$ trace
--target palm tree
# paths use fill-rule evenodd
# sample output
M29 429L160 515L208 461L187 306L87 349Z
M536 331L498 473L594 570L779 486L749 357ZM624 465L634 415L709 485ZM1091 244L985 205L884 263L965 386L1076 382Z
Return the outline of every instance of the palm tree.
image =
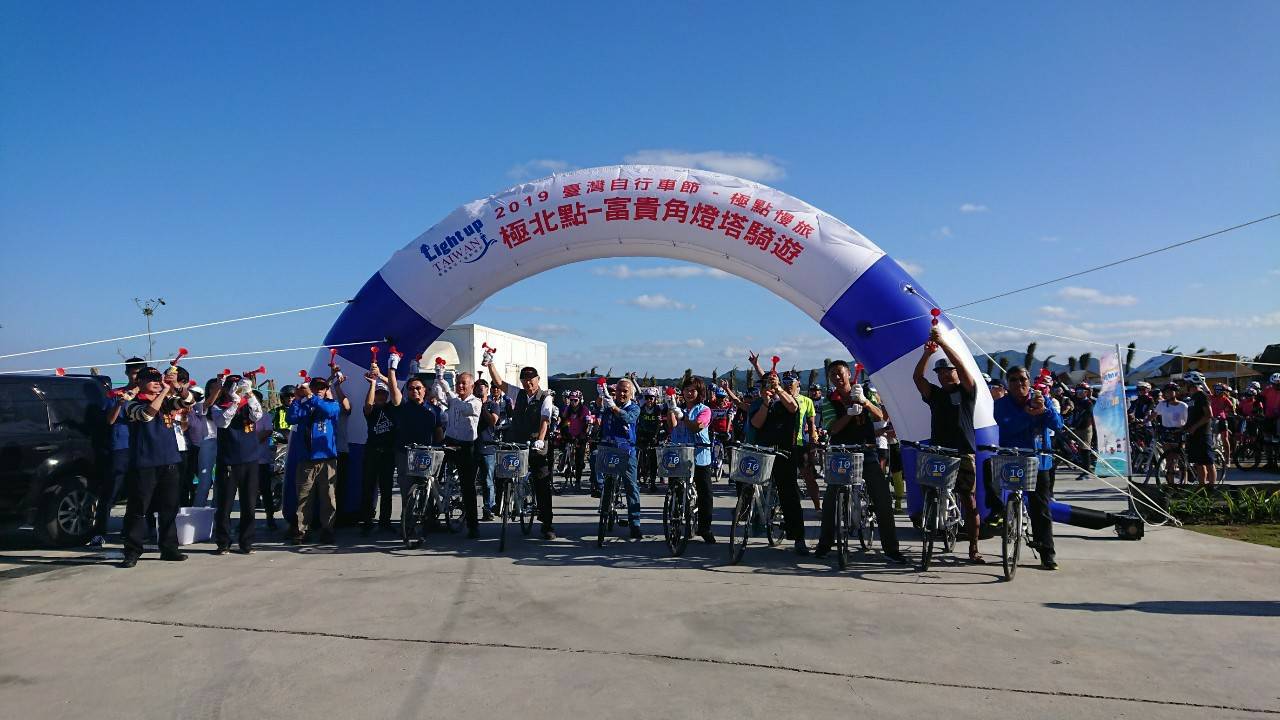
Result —
M988 355L985 362L985 369L987 374L992 375L994 367L994 363L993 359Z
M1007 370L1009 365L1009 361L1007 357L999 357L998 363L1001 369L1001 376L1003 377L1007 375Z
M808 380L808 386L812 386L816 383L817 371L816 369L811 369L809 373Z
M1090 366L1092 358L1090 352L1081 353L1079 360L1080 364L1080 369L1087 373L1091 369Z
M1130 342L1127 346L1123 369L1124 376L1129 376L1136 351L1136 342Z
M1037 343L1034 341L1028 344L1024 357L1023 367L1029 370L1032 366L1035 359L1035 351L1037 347Z
M595 377L597 374L597 366L592 366L588 372L587 374L590 376Z
M1178 346L1176 345L1171 345L1162 351L1162 354L1173 354L1177 352Z
M1077 369L1078 359L1074 356L1069 356L1068 360L1068 364L1069 372L1073 372Z
M1046 357L1042 362L1041 369L1048 368L1050 360L1056 356L1051 354Z

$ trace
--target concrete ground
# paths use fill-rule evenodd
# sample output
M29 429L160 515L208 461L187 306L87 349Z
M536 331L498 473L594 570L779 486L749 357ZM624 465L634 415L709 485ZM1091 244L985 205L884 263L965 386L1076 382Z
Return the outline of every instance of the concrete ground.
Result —
M660 537L661 495L644 495L646 540L594 544L595 507L586 495L557 496L558 541L514 538L504 555L496 551L497 524L484 524L482 541L434 534L425 549L405 550L390 534L363 539L354 531L341 532L337 546L284 547L271 538L255 556L212 556L206 544L192 546L188 563L164 563L151 553L133 570L116 569L109 561L119 553L39 550L11 533L0 547L0 716L18 718L386 717L490 717L511 711L521 718L987 717L1000 714L1030 717L1241 718L1280 714L1280 551L1170 528L1151 528L1140 542L1120 541L1113 533L1058 526L1060 572L1041 572L1030 557L1012 584L1001 580L998 539L982 542L991 564L977 567L948 556L927 572L885 565L878 554L857 554L849 571L753 540L741 565L727 566L728 493L718 486L715 546L692 541L684 558L669 558ZM1061 500L1105 509L1120 507L1116 494L1096 481L1059 482ZM919 539L902 516L904 550L918 559Z

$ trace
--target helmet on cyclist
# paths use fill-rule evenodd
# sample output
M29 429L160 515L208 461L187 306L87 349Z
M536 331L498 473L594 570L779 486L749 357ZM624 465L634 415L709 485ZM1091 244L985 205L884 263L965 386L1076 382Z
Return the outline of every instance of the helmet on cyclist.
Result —
M722 388L716 386L714 394L718 398L722 398L727 396L726 391Z
M1224 392L1228 390L1228 388L1225 384L1221 383L1215 383L1213 387L1214 392Z
M1258 395L1258 391L1254 388L1250 387L1244 390L1243 394L1248 397L1255 397Z
M1184 382L1196 386L1205 386L1205 378L1203 374L1197 371L1189 371L1183 375Z
M987 373L982 373L982 378L986 383L990 384L992 381L992 377Z
M288 397L292 397L294 395L296 388L292 385L286 385L279 389L279 393L282 398Z
M641 394L646 397L652 397L656 398L659 394L658 388L654 387L646 387L642 389Z
M568 399L572 401L573 400L581 400L583 396L581 391L573 390L568 393Z
M1136 383L1136 388L1139 390L1151 390L1152 388L1151 384L1145 381L1140 381Z
M1172 391L1176 393L1178 389L1178 385L1173 382L1168 382L1161 387L1162 391Z
M1269 379L1269 383L1275 385L1280 385L1280 372L1274 373L1270 375Z

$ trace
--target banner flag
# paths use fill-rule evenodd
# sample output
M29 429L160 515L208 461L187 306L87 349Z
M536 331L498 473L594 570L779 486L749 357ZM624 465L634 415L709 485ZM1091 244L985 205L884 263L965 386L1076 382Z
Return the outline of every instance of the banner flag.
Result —
M1094 406L1094 420L1096 428L1098 459L1094 473L1101 477L1127 476L1129 472L1129 442L1127 416L1127 401L1120 359L1120 350L1117 345L1115 350L1103 353L1100 358L1101 390Z

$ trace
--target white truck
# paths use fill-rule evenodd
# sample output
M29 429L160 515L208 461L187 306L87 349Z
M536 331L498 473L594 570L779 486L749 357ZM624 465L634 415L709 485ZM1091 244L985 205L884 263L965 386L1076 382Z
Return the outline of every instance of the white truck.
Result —
M468 371L487 379L487 371L480 367L484 344L497 349L495 362L504 379L516 386L521 368L527 366L537 368L543 387L547 387L548 367L547 344L542 341L475 324L452 325L440 335L437 342L447 342L452 344L457 354L456 372ZM424 364L430 363L432 359L424 357Z

